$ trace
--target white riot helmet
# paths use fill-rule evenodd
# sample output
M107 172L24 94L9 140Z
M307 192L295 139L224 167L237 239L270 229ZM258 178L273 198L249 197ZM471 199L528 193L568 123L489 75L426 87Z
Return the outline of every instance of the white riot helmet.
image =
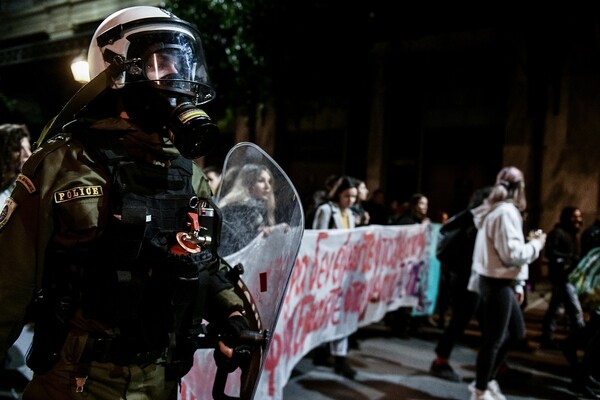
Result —
M137 6L120 10L107 17L97 29L92 39L88 53L90 75L92 79L108 68L112 77L112 89L120 89L129 84L140 84L149 85L163 92L177 96L191 97L196 105L206 103L215 97L214 89L210 86L204 54L197 29L191 24L160 8L148 6Z

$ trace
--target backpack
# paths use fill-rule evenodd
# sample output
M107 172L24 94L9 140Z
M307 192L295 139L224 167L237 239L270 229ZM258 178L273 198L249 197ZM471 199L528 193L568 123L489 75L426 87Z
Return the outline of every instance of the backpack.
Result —
M451 270L458 272L470 270L475 238L477 230L474 225L473 221L473 217L470 210L463 210L448 220L441 228L438 235L438 240L436 248L436 256L442 264Z

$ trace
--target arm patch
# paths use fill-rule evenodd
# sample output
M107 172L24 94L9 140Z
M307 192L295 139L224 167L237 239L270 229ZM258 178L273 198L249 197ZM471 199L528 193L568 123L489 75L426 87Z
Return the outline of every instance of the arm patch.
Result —
M0 213L0 229L1 229L5 226L13 212L17 206L17 204L10 196L5 202Z
M24 186L30 195L36 191L36 187L32 180L23 174L19 174L16 180L16 181Z

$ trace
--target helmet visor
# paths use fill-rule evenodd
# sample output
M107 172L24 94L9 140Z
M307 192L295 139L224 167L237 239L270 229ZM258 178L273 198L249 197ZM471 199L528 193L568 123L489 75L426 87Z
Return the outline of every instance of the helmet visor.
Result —
M175 31L141 32L126 37L131 42L127 54L127 59L134 64L137 68L129 68L126 74L125 83L146 82L162 90L182 94L196 98L201 103L211 100L214 95L213 90L210 86L204 57L199 38L190 37L187 33Z

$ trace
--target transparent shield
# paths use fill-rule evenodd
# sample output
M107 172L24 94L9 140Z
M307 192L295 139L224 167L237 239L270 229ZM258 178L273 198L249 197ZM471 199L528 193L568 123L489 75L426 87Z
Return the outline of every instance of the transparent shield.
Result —
M269 334L274 331L304 231L304 214L297 191L285 173L274 160L259 147L251 143L240 143L231 149L224 162L221 187L214 200L222 214L222 223L219 253L232 267L241 262L244 270L237 289L248 298L247 311L251 327L265 333L266 339L248 373L233 372L228 378L226 392L229 396L249 399L253 397L269 348ZM186 390L197 399L212 399L214 362L211 353L201 349L196 352L195 366L184 378Z
M239 143L229 152L223 167L223 180L215 201L223 213L220 253L231 265L242 263L246 272L242 276L255 297L264 326L274 330L278 310L273 310L273 305L280 304L283 299L282 289L286 287L300 244L303 233L304 219L303 209L296 189L285 173L274 160L259 147L252 143ZM240 188L235 185L252 185L245 177L241 176L247 169L250 164L268 170L271 177L270 187L273 200L256 199L251 197L246 199L234 196L235 203L223 204L229 194ZM260 273L274 262L279 268L271 271L266 283ZM269 219L269 207L272 207L272 220ZM265 175L260 173L258 180ZM250 197L253 189L249 189Z

